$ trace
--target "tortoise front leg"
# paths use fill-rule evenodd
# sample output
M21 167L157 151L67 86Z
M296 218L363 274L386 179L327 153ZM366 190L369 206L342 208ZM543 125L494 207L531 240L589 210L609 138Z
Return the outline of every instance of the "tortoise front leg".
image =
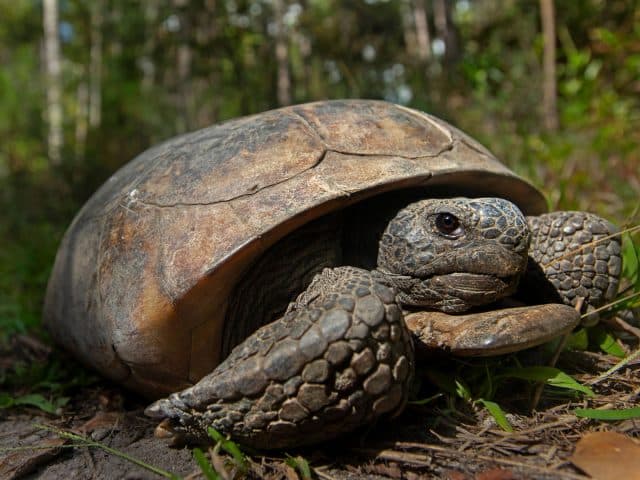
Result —
M323 271L280 319L259 329L234 349L226 360L194 386L156 402L146 409L146 414L158 418L168 418L174 431L184 434L189 440L206 440L209 425L245 444L260 448L285 448L327 440L371 422L376 416L397 414L403 409L414 368L413 346L395 298L395 291L367 271L350 267L340 267Z
M617 292L621 270L621 244L617 228L609 222L591 213L568 211L558 211L547 214L527 218L532 234L529 263L527 272L521 281L520 293L529 303L552 302L561 302L575 307L579 301L583 302L583 312L591 310L600 306L614 298ZM592 315L587 318L587 323L597 322L597 315Z

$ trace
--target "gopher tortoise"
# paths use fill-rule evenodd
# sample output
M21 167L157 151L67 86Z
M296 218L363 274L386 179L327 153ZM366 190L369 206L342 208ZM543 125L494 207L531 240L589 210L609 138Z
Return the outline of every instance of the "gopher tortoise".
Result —
M198 441L210 425L243 443L261 448L282 448L326 440L403 410L414 371L414 345L461 355L494 355L534 346L571 330L579 321L581 309L596 307L616 294L620 269L620 243L610 237L616 227L588 213L547 211L543 194L494 158L484 147L447 123L422 112L380 101L350 100L304 104L237 119L174 138L141 154L114 174L86 203L67 231L56 258L45 299L44 320L57 342L106 376L152 399L159 399L145 411L178 437Z

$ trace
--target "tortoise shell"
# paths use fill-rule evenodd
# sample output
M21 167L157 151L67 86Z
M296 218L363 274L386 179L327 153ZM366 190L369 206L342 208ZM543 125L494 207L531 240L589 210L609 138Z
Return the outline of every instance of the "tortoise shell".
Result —
M171 139L144 152L110 177L79 212L63 238L48 285L43 317L54 338L81 359L115 381L152 398L187 387L212 370L221 360L221 337L229 295L245 271L271 246L309 221L387 192L420 188L427 197L433 189L504 197L516 203L527 215L546 212L546 201L537 189L504 166L490 152L456 128L428 114L382 101L347 100L319 102L283 108L230 121Z

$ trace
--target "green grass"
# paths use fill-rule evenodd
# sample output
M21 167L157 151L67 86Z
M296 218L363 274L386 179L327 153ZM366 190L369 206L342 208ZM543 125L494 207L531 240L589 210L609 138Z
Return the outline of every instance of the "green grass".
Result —
M523 352L494 358L482 359L454 359L443 369L431 365L423 372L426 377L442 393L433 395L422 401L413 401L412 405L431 404L444 396L447 406L444 410L458 415L458 402L486 409L499 427L506 431L513 431L505 412L503 402L509 402L509 410L514 407L509 395L502 396L502 392L515 391L530 392L524 396L533 398L536 386L545 385L551 397L577 400L583 397L594 399L598 396L589 385L582 384L560 369L551 366L523 365L519 359L527 354ZM599 351L621 359L615 366L589 383L596 384L625 366L640 355L640 349L636 344L635 351L625 349L613 330L602 322L596 326L580 328L571 334L563 346L564 350L586 350ZM622 311L640 306L640 279L639 270L640 244L638 240L638 228L624 234L622 289L617 298L598 310L603 318L614 316ZM627 409L578 409L573 412L578 416L597 420L610 421L638 418L638 408ZM549 357L562 344L559 340L542 347ZM528 385L528 390L519 386L523 382Z
M171 480L180 480L179 476L170 472L145 462L120 450L111 447L105 444L90 439L76 433L57 428L52 426L40 424L35 425L41 429L50 431L56 434L61 438L67 439L74 442L74 447L81 448L98 448L112 455L119 457L148 471Z
M98 376L69 359L63 359L54 357L38 361L27 362L22 360L14 361L10 368L0 370L0 384L3 390L0 394L0 409L23 407L34 407L52 415L61 415L75 389L92 385L98 381Z

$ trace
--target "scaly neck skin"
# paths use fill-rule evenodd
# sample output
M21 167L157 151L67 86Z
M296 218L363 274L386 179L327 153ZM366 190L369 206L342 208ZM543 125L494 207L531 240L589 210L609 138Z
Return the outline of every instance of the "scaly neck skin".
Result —
M398 299L403 305L433 309L454 313L462 312L472 307L487 304L511 294L515 291L519 278L526 268L530 234L525 217L513 203L497 198L482 198L478 199L454 198L450 199L432 199L416 202L402 209L389 223L380 241L377 268L399 291Z

